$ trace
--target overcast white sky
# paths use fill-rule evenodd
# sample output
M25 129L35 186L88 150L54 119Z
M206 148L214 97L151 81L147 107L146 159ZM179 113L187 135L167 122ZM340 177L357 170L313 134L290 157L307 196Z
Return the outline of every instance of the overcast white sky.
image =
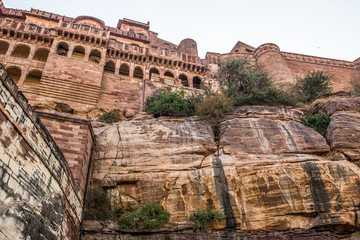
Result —
M150 29L158 33L160 37L178 45L183 38L193 38L197 43L200 58L205 58L206 52L228 53L239 40L256 48L264 43L275 43L284 51L351 61L360 57L360 0L180 0L176 1L170 0L71 0L3 0L6 7L29 10L33 8L68 16L73 18L83 14L96 17L104 21L106 25L116 27L118 19L127 18L143 22L150 21Z

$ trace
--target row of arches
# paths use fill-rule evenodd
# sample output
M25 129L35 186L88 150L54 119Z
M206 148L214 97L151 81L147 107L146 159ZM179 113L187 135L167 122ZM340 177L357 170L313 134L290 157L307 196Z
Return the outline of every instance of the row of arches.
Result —
M125 64L121 64L119 70L119 74L120 76L129 77L130 75L130 69L129 65L124 63ZM109 61L105 64L104 68L104 72L114 74L115 72L115 64L113 61ZM143 70L142 68L137 66L137 68L136 66L133 73L133 77L137 79L143 79L144 75Z
M35 88L39 87L40 83L40 80L42 76L42 72L39 70L31 70L26 76L26 77L24 81L23 86L26 86ZM15 66L11 66L6 68L7 73L8 77L9 75L18 86L19 82L19 81L22 75L22 71L19 67Z
M130 75L130 68L128 64L124 63L122 65L121 63L119 70L119 74L120 76L129 77ZM149 74L149 79L150 79L154 81L160 81L160 73L158 69L154 67L150 69ZM113 61L109 61L105 64L104 68L104 72L107 73L115 74L115 64ZM134 78L143 80L144 74L143 70L141 67L137 66L134 70L133 75ZM183 73L179 75L179 79L182 85L186 87L189 87L189 81L187 75ZM200 89L201 87L202 82L200 77L196 76L192 79L194 89L195 88ZM170 71L165 71L164 76L165 80L175 81L175 77L174 74Z
M23 44L17 44L13 49L10 55L11 56L19 58L27 59L29 57L31 49L30 46ZM46 62L49 53L49 49L45 48L38 48L35 53L32 59L35 60L39 61ZM6 55L5 54L8 52L9 48L9 43L5 41L0 41L0 54Z
M85 47L84 47L80 45L76 45L73 50L71 57L82 59L84 59L85 55ZM56 53L59 55L63 56L67 56L69 51L69 45L65 42L60 42L57 47ZM101 53L100 51L96 49L92 49L89 55L89 56L88 60L91 62L100 63L101 59Z

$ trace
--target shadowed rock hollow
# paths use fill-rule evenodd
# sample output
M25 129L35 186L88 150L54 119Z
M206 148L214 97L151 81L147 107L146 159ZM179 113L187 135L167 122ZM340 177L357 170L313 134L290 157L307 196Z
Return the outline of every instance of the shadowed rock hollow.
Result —
M341 152L355 161L359 157L357 144L346 141L359 138L359 127L352 124L353 138L341 138L341 142L346 146L353 146L349 155L350 147L339 148L336 143L338 127L338 116L349 116L342 111L334 111L327 135L330 146L322 135L301 123L302 112L294 109L252 106L238 108L224 118L221 124L221 137L219 150L216 146L210 125L195 118L158 118L140 117L134 120L121 122L106 129L98 129L97 145L92 179L94 184L102 186L110 196L113 208L122 207L129 210L135 209L147 201L159 203L171 213L170 223L164 228L147 235L144 239L188 239L234 239L240 237L258 238L274 236L285 239L291 236L303 239L312 239L347 234L355 231L359 224L358 218L360 199L360 168L347 159ZM210 233L192 233L191 228L192 224L189 220L190 212L208 207L220 209L227 215L225 223L213 225ZM85 239L104 238L119 236L115 226L102 229L94 222L89 221L84 224ZM353 110L354 119L359 116L359 111ZM91 230L97 234L87 235ZM343 117L340 121L350 121Z

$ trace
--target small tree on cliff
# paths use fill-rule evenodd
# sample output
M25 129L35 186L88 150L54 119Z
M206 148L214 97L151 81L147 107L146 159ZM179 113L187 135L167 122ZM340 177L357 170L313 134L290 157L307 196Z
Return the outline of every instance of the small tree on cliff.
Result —
M286 92L280 89L275 87L271 79L266 72L261 70L257 65L252 64L249 60L245 59L233 58L235 59L225 59L219 63L218 78L222 92L235 101L235 105L290 105L294 106L295 102L293 96Z
M322 71L312 71L314 72L309 72L302 78L298 78L296 83L294 87L295 92L299 101L306 103L307 103L311 102L325 94L329 93L332 91L331 82L332 76L330 76L326 74Z

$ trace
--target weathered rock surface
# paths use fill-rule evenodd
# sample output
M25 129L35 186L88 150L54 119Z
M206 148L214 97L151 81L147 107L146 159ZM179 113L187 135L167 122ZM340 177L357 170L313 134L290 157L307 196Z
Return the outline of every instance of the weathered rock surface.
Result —
M335 98L331 99L328 101L320 103L316 105L312 112L315 113L323 113L328 115L332 115L336 112L345 111L349 111L360 112L360 97L354 97L350 98Z
M331 147L331 150L340 152L344 154L350 161L355 162L359 167L360 153L360 96L355 98L335 98L323 103L318 104L314 109L314 113L323 113L327 114L331 116L331 121L329 126L327 130L326 138Z
M99 182L102 187L106 187L110 195L114 207L124 206L132 210L147 201L160 203L167 208L172 209L172 221L185 221L189 216L189 212L202 206L205 181L211 181L211 154L216 151L216 146L213 141L212 128L204 122L193 119L150 119L144 120L124 121L105 131L97 137L98 141L96 153L96 159L92 178L95 183Z
M221 122L221 137L219 150L214 142L210 126L205 122L194 119L178 119L141 117L131 121L124 121L107 129L99 130L96 157L93 174L93 183L104 187L110 196L114 208L122 206L132 210L147 201L159 203L171 213L170 223L164 229L140 237L142 239L242 239L246 236L250 239L321 239L353 231L359 226L360 184L360 169L340 154L336 160L329 155L330 148L324 137L300 122L302 112L296 110L254 106L238 108ZM208 207L220 208L227 216L225 223L215 226L218 232L193 233L182 226L189 226L188 218L192 211ZM85 239L102 239L94 225L89 224L85 230ZM110 236L119 236L114 227L104 230ZM126 240L129 233L121 236Z

